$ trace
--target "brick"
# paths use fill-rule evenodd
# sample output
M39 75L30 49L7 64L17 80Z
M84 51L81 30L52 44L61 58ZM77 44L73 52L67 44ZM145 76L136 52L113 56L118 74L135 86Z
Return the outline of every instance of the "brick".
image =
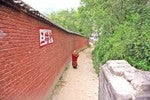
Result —
M70 57L73 50L75 49L79 49L88 45L88 39L77 35L68 33L59 28L49 24L47 24L35 18L30 16L22 11L18 11L8 6L4 5L1 4L0 9L0 31L2 31L6 34L0 39L0 80L1 84L0 85L0 99L5 100L13 100L11 99L18 100L40 100L44 98L49 90L51 89L55 80L57 76L60 72L65 66L66 63ZM40 28L49 29L51 29L53 33L54 43L47 45L43 47L39 47L39 30Z

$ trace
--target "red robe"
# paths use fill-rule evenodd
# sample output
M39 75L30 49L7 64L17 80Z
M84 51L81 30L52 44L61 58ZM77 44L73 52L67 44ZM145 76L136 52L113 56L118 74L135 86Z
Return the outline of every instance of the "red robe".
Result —
M72 54L72 66L75 68L77 68L77 59L79 55L75 54Z

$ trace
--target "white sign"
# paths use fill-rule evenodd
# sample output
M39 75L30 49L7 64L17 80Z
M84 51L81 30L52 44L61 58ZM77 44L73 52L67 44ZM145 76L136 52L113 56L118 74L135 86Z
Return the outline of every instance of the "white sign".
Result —
M43 46L54 42L52 36L52 31L47 29L42 29L38 30L40 31L40 46Z

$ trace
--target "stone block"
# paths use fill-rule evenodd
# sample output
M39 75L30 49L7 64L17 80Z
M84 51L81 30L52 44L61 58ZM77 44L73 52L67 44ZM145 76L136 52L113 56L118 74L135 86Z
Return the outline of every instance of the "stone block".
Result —
M137 71L138 70L133 67L130 67L126 69L125 70L123 77L129 82L131 82L133 79L137 77L136 75Z
M144 92L137 94L136 94L135 98L136 96L136 100L150 100L150 91L146 92Z
M110 82L112 91L114 92L115 96L116 99L119 100L129 100L133 98L134 98L133 95L134 91L133 87L128 83L130 82L127 82L124 78L117 76L115 76L111 78Z
M115 75L119 76L123 76L123 75L125 71L125 69L129 68L131 65L129 64L124 60L114 60L116 61L111 60L107 62L107 65L111 72Z
M134 78L131 82L131 83L134 88L135 89L140 92L141 91L150 91L150 81L147 80L144 75L140 73L136 73L136 77L135 75Z
M100 71L99 90L99 100L150 100L150 72L142 71L137 69L133 67L124 60L112 60L108 61L102 66Z

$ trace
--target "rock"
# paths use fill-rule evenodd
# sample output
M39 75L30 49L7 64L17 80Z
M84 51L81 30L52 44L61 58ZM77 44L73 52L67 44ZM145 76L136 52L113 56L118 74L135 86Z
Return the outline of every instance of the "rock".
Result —
M111 85L110 86L112 87L110 87L114 94L115 94L115 98L118 100L128 100L132 99L132 95L134 94L132 94L134 91L133 87L128 83L130 82L127 82L124 78L117 76L113 76L115 77L112 77L110 81Z
M132 85L136 90L141 91L148 91L149 90L150 92L150 81L149 81L144 77L146 76L141 73L139 71L138 73L134 74L134 78L131 82Z
M150 72L142 71L137 69L133 67L127 62L124 60L109 60L111 61L107 61L106 64L102 65L100 70L99 81L99 100L150 100Z

